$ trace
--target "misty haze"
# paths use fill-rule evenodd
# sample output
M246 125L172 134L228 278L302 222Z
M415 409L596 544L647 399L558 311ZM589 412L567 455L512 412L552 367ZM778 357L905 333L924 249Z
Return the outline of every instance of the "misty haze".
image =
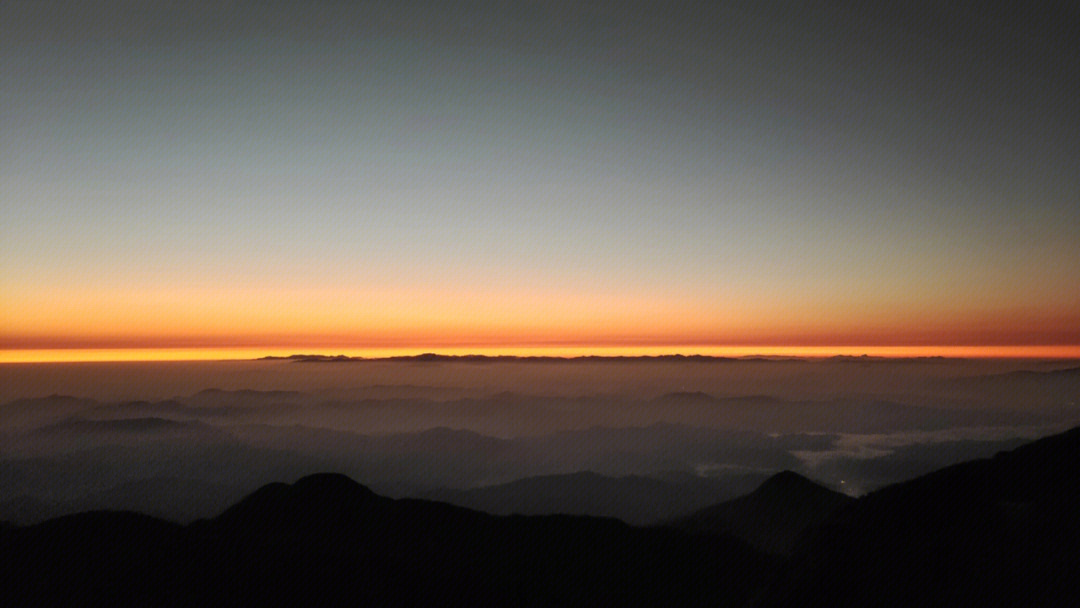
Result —
M420 357L395 360L334 360L314 357L255 361L4 365L0 518L22 524L92 508L147 510L181 522L211 516L259 485L325 471L341 472L388 496L430 497L498 513L543 512L614 516L639 524L656 523L746 492L774 473L790 469L852 497L961 461L986 456L1080 422L1080 369L1065 362L844 358L795 360L698 358L552 359Z
M945 543L937 552L968 544L965 523L939 524L935 520L970 517L1006 534L1022 531L1041 549L1061 547L1072 555L1036 559L969 557L931 567L950 571L963 562L1004 574L974 579L988 605L1030 594L1030 585L1075 562L1076 527L1063 526L1063 511L1076 499L1078 434L1054 435L1080 424L1080 370L1072 361L836 358L514 358L421 356L377 359L302 355L251 361L18 364L1 365L3 446L0 450L0 553L10 566L3 595L14 602L68 602L83 597L184 605L214 602L347 604L360 595L393 605L499 603L744 605L844 605L887 583L866 558L853 570L821 571L818 559L849 563L864 541L899 547L890 569L923 568L921 552L905 562L910 543ZM891 606L938 597L939 587L914 574L909 585L881 600ZM986 492L1010 496L1005 515L981 510ZM996 537L979 541L992 556L1015 542ZM1052 598L1069 590L1066 576L1041 587Z

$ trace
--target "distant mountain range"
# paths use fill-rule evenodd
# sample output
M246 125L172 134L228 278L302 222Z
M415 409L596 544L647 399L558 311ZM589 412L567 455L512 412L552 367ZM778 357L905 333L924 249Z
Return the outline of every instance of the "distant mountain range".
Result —
M458 362L477 363L528 362L532 363L543 362L619 361L753 361L778 361L803 360L798 357L768 356L729 357L702 355L665 355L613 356L591 355L563 357L551 356L481 355L477 354L459 355L448 355L433 353L424 353L415 355L370 358L357 356L312 354L296 354L285 356L265 356L258 360L282 360L306 363L336 362L387 361L423 362Z
M0 517L7 518L14 522L31 522L36 523L60 516L89 511L122 509L135 511L174 522L185 522L200 518L212 517L243 496L244 491L231 487L192 479L158 477L127 482L71 500L47 501L27 496L22 496L0 501Z
M429 500L385 498L341 475L323 474L262 487L216 517L182 526L132 512L94 512L57 518L31 527L0 526L0 605L222 605L255 604L458 606L490 605L575 606L974 606L1065 605L1080 594L1080 520L1080 427L986 459L963 463L851 500L787 471L772 477L752 493L658 527L632 527L613 519L562 515L500 517ZM729 530L773 551L794 548L787 561L772 558L729 534ZM573 481L608 483L582 474Z
M1040 371L1028 370L1019 370L1002 373L954 378L941 382L941 388L946 392L982 399L989 403L1025 403L1029 406L1037 404L1059 404L1065 409L1075 410L1080 403L1080 366L1061 369Z
M778 355L725 356L690 354L648 355L600 355L554 356L482 355L478 354L450 355L434 353L424 353L413 355L378 357L349 356L342 354L332 355L311 353L282 356L265 356L257 360L283 360L309 363L315 362L389 361L442 362L564 362L587 361L684 361L699 362L714 361L718 362L731 361L749 362L760 361L824 361L841 363L908 362L961 360L963 358L934 356L916 357L896 357L839 355L828 357L809 357Z

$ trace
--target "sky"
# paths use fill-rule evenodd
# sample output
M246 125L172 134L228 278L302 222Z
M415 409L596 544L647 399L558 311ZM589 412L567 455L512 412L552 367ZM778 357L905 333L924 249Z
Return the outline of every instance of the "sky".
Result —
M520 352L812 352L1080 354L1080 48L1068 38L1080 25L1080 10L1072 3L1035 3L995 11L976 3L882 3L544 2L66 2L5 0L0 15L0 361L78 358L89 352L201 352L349 350Z

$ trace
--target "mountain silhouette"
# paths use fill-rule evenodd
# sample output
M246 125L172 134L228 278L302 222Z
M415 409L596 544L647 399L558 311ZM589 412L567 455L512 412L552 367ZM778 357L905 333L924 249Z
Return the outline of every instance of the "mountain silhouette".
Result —
M691 532L736 535L763 551L776 554L790 554L800 536L808 529L825 521L835 510L853 499L845 495L828 489L794 472L784 471L771 477L750 494L702 509L690 515L671 521L668 525Z
M228 390L212 388L202 390L189 397L188 400L204 403L227 404L240 400L246 401L257 400L265 401L282 400L295 400L304 397L304 393L295 391L273 390L254 390L248 389Z
M201 443L225 442L233 438L228 432L218 427L198 421L178 421L165 418L146 417L102 420L93 420L74 418L32 430L21 439L23 444L40 446L61 443L68 449L85 449L107 444L118 446L130 446L145 445L151 442L170 442L189 446Z
M198 421L179 421L155 417L143 417L141 418L126 418L107 420L91 420L74 418L36 429L31 432L29 436L43 440L47 439L81 437L104 435L116 435L127 436L141 434L154 434L158 436L165 434L170 436L183 437L200 435L214 438L228 435L212 426Z
M3 568L0 602L6 605L78 604L83 605L337 605L454 606L499 605L642 605L739 606L765 581L776 563L735 538L696 536L669 529L635 528L613 519L567 516L499 517L427 500L385 498L341 475L321 474L304 478L291 485L277 483L264 486L215 518L181 526L135 513L101 512L75 515L9 531L0 537L0 564Z
M773 477L750 494L686 518L683 527L633 527L614 519L578 516L496 516L429 500L386 498L340 474L321 474L264 486L215 517L183 526L133 512L91 512L57 518L29 527L0 526L0 605L353 605L432 606L519 605L542 606L981 606L1062 605L1080 594L1080 520L1080 432L1079 428L984 459L963 463L850 500L788 471ZM802 534L791 557L783 563L722 532L692 533L706 513L748 537L766 527L773 531L756 541L775 552L780 535L790 544L809 512L817 518L829 502L839 503L823 523Z
M697 477L684 483L672 483L654 478L634 475L615 477L584 471L575 473L529 477L507 483L464 490L438 490L425 493L423 497L498 515L520 514L524 515L565 514L613 517L632 524L644 525L686 513L716 501L736 495L727 484L719 480Z
M678 413L680 418L719 428L754 430L771 433L835 432L854 433L883 433L903 429L934 429L973 424L999 424L1029 419L1030 415L998 410L968 411L924 405L915 405L882 399L849 397L820 400L806 399L788 400L766 395L753 395L718 397L702 392L673 392L656 397L651 403L664 408L669 414Z
M62 420L97 406L99 402L89 399L54 394L46 397L17 399L0 405L0 415L6 427L27 429Z
M197 480L169 477L155 477L124 482L104 490L94 492L72 500L46 501L27 496L21 496L5 501L0 501L0 516L17 523L32 524L63 515L102 510L118 510L135 511L155 517L181 523L212 516L220 512L244 494L239 489Z
M1061 410L1072 415L1068 419L1075 420L1075 407L1080 396L1080 367L1038 371L1034 370L1018 370L1000 373L946 379L939 382L939 386L947 393L977 398L985 402L1007 404L1024 403L1030 406L1038 404L1044 407L1052 405L1060 406Z
M1060 605L1066 597L1073 601L1080 593L1080 524L1075 514L1080 511L1080 427L985 459L954 465L916 479L876 491L841 508L799 546L779 583L772 586L760 603L764 606L985 606Z

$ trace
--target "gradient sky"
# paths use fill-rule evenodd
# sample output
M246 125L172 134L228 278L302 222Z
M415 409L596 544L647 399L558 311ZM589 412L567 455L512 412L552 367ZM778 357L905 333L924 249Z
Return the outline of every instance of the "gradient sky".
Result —
M64 2L3 0L0 11L0 349L309 347L330 346L417 348L575 346L1079 346L1080 335L1080 49L1067 39L1080 28L1075 2L990 12L977 3L825 6L791 3L579 2Z

